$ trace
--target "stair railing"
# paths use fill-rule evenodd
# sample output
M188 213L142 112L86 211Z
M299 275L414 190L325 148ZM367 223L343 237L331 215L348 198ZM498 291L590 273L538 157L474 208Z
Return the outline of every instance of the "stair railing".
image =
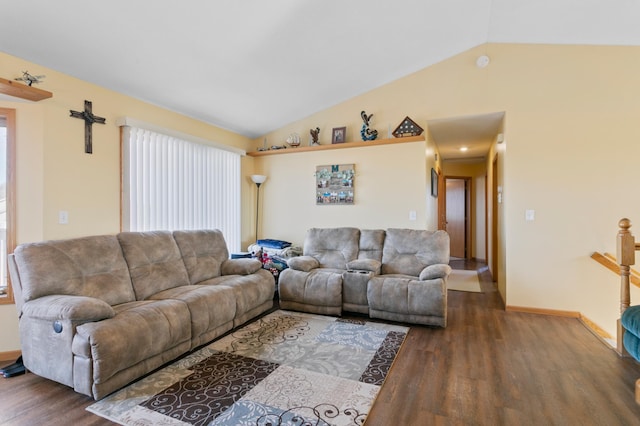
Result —
M593 252L590 257L594 260L614 273L619 276L620 274L620 265L618 264L616 256L609 253L605 253ZM640 288L640 271L630 267L630 285Z
M619 230L617 236L616 253L616 259L620 269L621 284L620 285L620 315L630 306L630 284L631 266L635 264L635 252L640 249L640 244L635 243L635 238L629 229L631 228L631 220L624 218L619 221ZM617 349L620 354L624 355L628 355L623 344L623 338L624 330L622 327L620 319L617 320Z
M620 310L621 316L630 305L630 283L631 265L635 265L635 252L640 250L640 244L636 243L633 235L629 230L631 226L631 220L624 218L619 221L619 230L617 238L617 260L620 267L621 286L620 291ZM623 340L625 331L622 325L621 318L617 323L617 331L618 335L617 344L619 353L624 356L631 356L624 347ZM635 383L635 402L640 405L640 378ZM633 358L638 359L637 354Z

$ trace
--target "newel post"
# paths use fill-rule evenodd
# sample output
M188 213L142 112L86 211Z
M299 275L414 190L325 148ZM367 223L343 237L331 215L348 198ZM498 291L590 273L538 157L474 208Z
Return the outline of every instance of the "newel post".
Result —
M630 272L630 266L635 264L635 238L629 230L632 225L630 219L624 218L619 221L619 231L617 237L617 261L620 266L621 283L620 302L620 311L621 315L629 306L630 302L630 292L629 288Z
M621 285L620 286L620 315L630 306L630 266L635 264L635 239L633 235L629 230L632 225L630 219L624 218L619 221L619 231L617 235L617 240L616 249L617 253L616 258L620 268ZM626 354L623 344L623 337L624 331L618 318L617 335L617 349L620 354Z

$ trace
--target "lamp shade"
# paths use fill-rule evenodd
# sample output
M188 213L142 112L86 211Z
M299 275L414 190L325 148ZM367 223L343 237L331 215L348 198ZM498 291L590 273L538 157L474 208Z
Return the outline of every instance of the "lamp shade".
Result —
M264 183L267 178L267 176L263 175L251 175L251 178L253 182L257 184L261 184Z

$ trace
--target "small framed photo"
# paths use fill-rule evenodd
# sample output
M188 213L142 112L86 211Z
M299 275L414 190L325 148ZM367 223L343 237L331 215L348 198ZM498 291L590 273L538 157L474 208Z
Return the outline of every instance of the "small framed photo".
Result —
M346 134L346 127L336 127L338 128L333 128L332 133L332 144L344 143L345 142Z

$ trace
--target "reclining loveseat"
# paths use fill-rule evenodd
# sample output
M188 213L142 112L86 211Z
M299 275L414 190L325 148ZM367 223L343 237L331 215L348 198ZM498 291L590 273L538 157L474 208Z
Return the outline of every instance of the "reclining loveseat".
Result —
M303 247L303 255L288 260L288 268L281 272L279 282L280 308L314 313L340 316L343 311L366 314L371 317L409 323L446 327L447 315L447 279L451 271L449 264L450 243L448 234L444 231L433 231L406 229L365 230L349 227L339 228L313 228L307 231Z

